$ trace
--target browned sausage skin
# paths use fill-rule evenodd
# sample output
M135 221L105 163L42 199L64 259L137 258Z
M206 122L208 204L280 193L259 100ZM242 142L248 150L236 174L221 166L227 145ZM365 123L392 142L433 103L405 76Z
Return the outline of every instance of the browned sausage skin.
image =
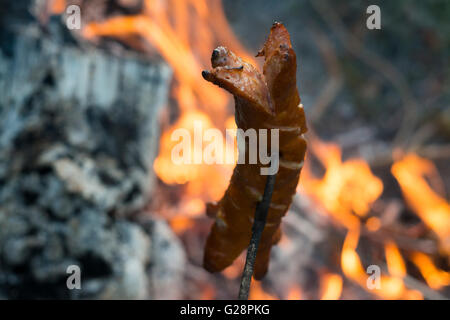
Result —
M296 56L291 44L289 34L281 23L276 23L272 26L270 34L258 56L264 56L265 60L263 71L264 76L254 67L224 47L219 47L212 52L212 70L201 73L205 79L229 91L235 98L235 118L238 128L245 130L250 129L279 129L279 167L266 225L262 235L255 263L254 278L259 280L267 273L271 247L281 238L280 224L282 217L286 214L296 190L306 150L306 142L302 134L307 131L304 112L297 89L296 80ZM207 214L216 220L207 239L204 257L204 268L211 272L221 271L231 264L249 244L256 205L262 198L267 176L261 175L260 170L263 165L259 162L255 164L237 164L235 168L228 188L220 202L207 205Z

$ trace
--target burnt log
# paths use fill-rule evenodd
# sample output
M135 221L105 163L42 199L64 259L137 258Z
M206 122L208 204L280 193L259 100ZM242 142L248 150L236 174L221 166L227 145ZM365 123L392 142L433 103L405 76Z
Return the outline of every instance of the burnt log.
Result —
M90 45L73 36L62 22L61 17L53 17L45 26L32 16L31 1L21 1L28 4L26 8L10 2L10 7L0 12L3 27L0 31L0 298L120 298L124 299L151 298L178 298L181 291L184 253L178 240L165 223L144 215L142 211L150 196L155 179L152 164L157 152L159 137L158 114L167 99L171 70L162 60L155 57L150 59L124 51L118 56ZM72 265L79 266L81 273L81 290L67 288L68 267ZM174 264L167 265L169 258Z

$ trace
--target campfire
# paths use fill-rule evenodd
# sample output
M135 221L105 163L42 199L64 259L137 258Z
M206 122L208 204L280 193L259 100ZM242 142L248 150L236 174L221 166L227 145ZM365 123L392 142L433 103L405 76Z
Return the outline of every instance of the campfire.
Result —
M337 141L322 139L319 131L309 124L307 157L294 201L283 223L284 236L272 254L268 275L261 282L253 280L249 299L441 299L449 296L450 276L450 204L446 198L443 179L433 161L413 151L401 148L389 150L390 163L381 167L374 166L361 156L347 153ZM158 53L173 70L169 104L161 115L162 131L159 143L159 153L152 166L159 180L148 207L149 212L168 221L171 228L182 241L188 257L188 266L185 271L186 290L182 295L189 299L235 299L245 260L244 253L232 265L219 274L210 274L201 267L204 243L211 221L205 215L207 202L216 201L221 198L229 182L235 164L226 161L222 164L196 164L194 160L203 150L191 149L192 164L174 164L171 157L172 150L177 142L171 138L174 131L182 127L194 135L194 123L199 121L204 129L215 128L223 132L223 145L230 150L227 154L237 154L236 144L229 144L225 130L235 128L232 97L202 79L201 71L209 68L212 49L222 44L257 67L262 63L241 44L228 22L220 0L146 0L142 1L116 1L124 7L134 8L131 13L108 15L85 20L78 36L97 45L106 40L119 43L131 50L151 56ZM81 4L87 1L74 1L52 0L49 10L55 14L62 13L69 4ZM315 111L305 104L305 114ZM389 184L394 184L397 189L393 192ZM306 29L291 32L310 32ZM304 61L300 60L299 73Z

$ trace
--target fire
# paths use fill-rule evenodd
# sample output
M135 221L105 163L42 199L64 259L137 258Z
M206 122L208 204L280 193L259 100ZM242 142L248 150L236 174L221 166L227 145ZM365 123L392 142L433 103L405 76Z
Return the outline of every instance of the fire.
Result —
M388 242L385 246L385 251L388 270L390 275L381 275L379 288L370 289L368 286L369 275L365 271L358 254L356 250L359 240L359 232L349 231L344 243L341 255L341 266L345 276L358 284L366 290L376 295L382 299L423 299L422 294L416 290L411 290L406 287L402 278L406 275L406 269L404 261L396 245L392 242Z
M191 136L195 136L195 122L200 123L203 129L217 128L221 130L236 127L232 116L230 95L201 79L201 70L209 68L212 49L219 45L225 45L252 64L259 65L235 37L226 19L220 0L145 0L143 13L132 16L116 16L101 22L91 22L83 28L82 33L86 38L93 39L102 36L112 36L132 45L138 35L146 50L158 52L175 72L171 93L178 106L180 114L176 122L166 128L161 137L159 154L153 165L156 173L163 182L170 185L183 185L184 193L169 222L173 230L179 234L193 227L195 217L205 213L205 201L216 200L221 197L227 185L234 165L225 159L224 164L195 164L195 159L201 158L206 144L199 150L192 145L188 157L191 163L176 164L172 161L173 151L179 141L172 138L179 128L185 129ZM361 159L342 160L342 152L338 145L324 142L312 135L309 140L309 152L319 160L325 169L324 177L317 177L306 164L302 174L301 192L317 201L335 221L348 230L341 252L341 266L343 275L380 298L389 299L422 299L422 293L406 288L404 281L406 270L405 262L396 244L388 241L384 247L388 274L381 275L381 288L373 290L367 288L368 275L357 252L362 222L367 216L373 204L383 192L383 182L373 174L367 162ZM450 204L430 187L425 178L437 178L436 169L432 163L415 155L408 155L392 165L392 173L397 180L408 203L429 228L433 230L440 240L443 252L450 255ZM429 257L421 253L414 253L410 259L419 269L428 285L435 290L450 284L450 274L437 268ZM327 273L320 278L320 299L340 299L343 290L344 278L339 274ZM253 281L250 292L250 299L278 299L264 291L260 283ZM221 273L229 279L237 279L241 273L244 261L242 256L239 261ZM51 0L49 12L62 13L67 5L65 0ZM377 217L370 217L364 223L368 231L375 231L381 228L381 220ZM294 285L287 294L288 299L302 299L302 289ZM202 299L213 299L216 293L211 285L205 287ZM236 146L227 144L226 135L222 135L223 145L232 152L225 152L225 157L231 153L236 153Z
M211 300L215 299L216 295L216 291L214 287L213 286L208 284L203 287L200 296L197 298L200 300Z
M404 260L395 243L389 240L385 245L386 261L389 275L381 275L379 289L369 290L367 283L369 276L365 271L359 255L356 250L360 238L361 218L365 217L370 210L371 204L380 197L383 190L383 185L380 179L373 175L367 163L360 159L341 160L341 149L337 145L323 142L313 136L310 140L310 148L313 154L324 166L326 171L322 178L315 177L307 166L302 177L302 185L305 193L318 201L334 219L347 228L348 232L341 253L341 268L346 277L382 299L423 299L422 294L416 290L411 290L406 287L403 279L407 273ZM410 156L402 162L394 164L393 173L401 185L406 198L430 228L434 230L440 237L448 240L450 231L450 211L446 202L432 191L421 176L425 173L429 174L436 172L432 164L415 156ZM433 281L436 287L446 285L447 281L445 273L439 272L433 266L429 257L423 255L420 261L422 273L427 273L429 281ZM342 284L337 274L330 278L322 278L322 299L339 298ZM366 229L373 232L381 228L381 220L377 217L369 217L365 223ZM411 167L415 167L411 172L407 170ZM416 265L420 260L416 257ZM421 203L424 197L427 201Z
M390 276L382 276L381 281L380 294L384 297L388 299L399 299L408 291L405 287L402 279L406 274L406 269L404 261L402 256L398 248L392 241L388 241L385 245L385 253L387 266ZM405 295L403 298L407 298Z
M249 294L249 300L277 300L278 298L270 294L265 291L264 290L261 285L260 282L254 281L252 281Z
M222 273L226 278L231 279L236 279L240 277L244 268L245 260L245 254L241 254L232 265L225 269Z
M402 159L394 163L391 170L393 174L399 183L406 201L427 226L434 231L439 238L442 250L445 254L450 255L450 204L433 190L427 182L425 178L437 179L437 170L433 163L414 154L408 154Z
M201 175L202 171L201 165L192 165L190 170L185 170L185 167L175 165L171 159L172 150L178 142L173 140L172 139L172 134L176 128L185 128L193 137L194 133L194 124L196 121L201 124L203 128L211 128L212 124L208 116L202 112L196 111L183 114L169 131L165 132L160 141L161 145L169 147L161 150L160 157L155 160L154 164L154 168L164 182L168 184L183 184L189 181L197 179ZM186 156L190 159L190 163L194 163L194 159L202 156L201 150L197 150L193 148L192 143L190 143L191 146L190 151L190 155ZM165 174L161 173L168 172Z
M194 226L194 221L190 218L185 216L179 215L176 216L170 219L169 223L172 229L176 234L180 234Z
M361 159L352 159L342 162L341 157L341 151L338 145L329 143L325 143L316 138L311 138L309 145L313 153L326 168L325 175L320 179L316 178L309 170L304 170L301 178L302 186L307 194L318 200L320 203L337 221L350 230L355 230L359 228L360 222L360 217L364 217L370 209L370 205L380 196L383 190L383 185L380 179L373 175L367 163Z
M418 267L421 273L428 285L432 288L437 290L442 288L442 287L450 285L450 273L438 269L434 264L430 257L420 252L417 252L412 255L411 259L414 264Z
M342 290L343 284L343 280L341 276L336 274L328 273L321 278L321 292L320 299L323 300L337 300L340 298Z
M287 296L287 300L301 300L302 298L302 292L301 288L297 286L293 286L289 291Z
M66 0L51 0L49 4L49 12L51 12L53 14L58 14L63 13L67 5L66 2Z
M377 217L370 217L366 222L366 227L368 230L373 232L378 230L381 226L381 222L379 218Z
M401 278L405 276L406 274L406 269L404 261L402 256L397 246L391 241L389 241L385 246L385 251L387 266L390 274L395 277Z
M347 277L357 283L364 287L366 284L367 275L356 250L358 244L359 238L359 231L349 231L345 239L342 250L341 255L341 264L342 270Z
M192 134L194 121L201 121L205 128L218 127L222 130L224 123L230 126L229 113L230 97L222 90L208 83L201 78L201 71L209 67L212 48L224 44L251 63L256 64L255 60L242 46L236 38L226 20L220 0L172 0L168 1L154 0L146 0L144 13L134 16L121 16L112 18L100 23L91 23L84 28L83 35L89 38L104 36L115 36L125 41L129 35L139 35L150 45L155 48L174 70L175 79L172 93L179 106L181 113L180 118L162 136L159 155L154 163L155 172L161 180L168 184L186 184L186 191L183 196L187 199L194 197L204 201L217 200L223 194L231 175L233 166L228 164L210 165L191 164L175 165L171 158L172 149L176 143L171 138L174 131L179 128L187 128ZM223 145L235 152L236 148L228 145L224 140Z

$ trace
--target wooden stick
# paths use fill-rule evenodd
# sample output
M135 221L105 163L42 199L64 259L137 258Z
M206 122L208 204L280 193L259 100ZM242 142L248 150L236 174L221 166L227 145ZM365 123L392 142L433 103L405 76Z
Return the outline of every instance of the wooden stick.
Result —
M274 188L276 175L268 175L267 178L263 197L262 201L258 202L255 213L255 216L252 228L252 234L249 246L247 252L246 261L241 281L238 299L241 300L247 300L249 293L251 281L254 269L254 265L261 236L265 226Z

